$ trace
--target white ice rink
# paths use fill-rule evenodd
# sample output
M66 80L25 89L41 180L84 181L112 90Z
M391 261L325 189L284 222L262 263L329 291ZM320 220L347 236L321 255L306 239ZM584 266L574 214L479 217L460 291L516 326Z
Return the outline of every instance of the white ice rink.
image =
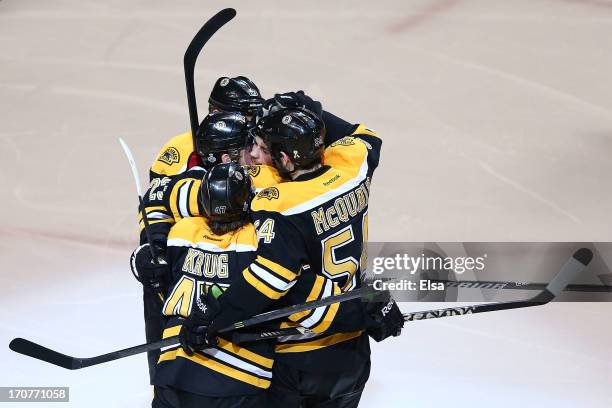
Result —
M322 101L328 110L376 129L385 139L381 163L374 180L370 206L370 240L380 241L612 241L612 79L612 0L468 0L253 2L130 0L0 0L0 135L2 180L0 191L0 275L3 291L0 303L0 386L71 386L71 403L52 406L89 407L146 407L151 394L143 355L72 372L9 352L7 344L14 337L25 337L71 355L90 356L144 342L140 288L131 276L127 262L137 237L135 192L129 168L117 141L120 135L131 145L143 176L163 142L189 127L181 59L187 44L204 21L220 8L234 6L239 15L208 44L195 71L201 110L212 83L220 74L251 76L265 95L302 88ZM612 308L609 303L555 303L545 307L408 324L401 338L373 346L373 370L361 407L612 407ZM430 309L434 304L402 304L404 310ZM19 403L5 406L42 406Z

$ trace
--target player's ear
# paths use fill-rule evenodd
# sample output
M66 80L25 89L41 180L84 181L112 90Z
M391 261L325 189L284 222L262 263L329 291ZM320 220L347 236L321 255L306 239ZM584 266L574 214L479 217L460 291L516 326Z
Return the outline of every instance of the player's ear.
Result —
M294 167L294 165L290 158L286 153L281 151L280 154L280 158L283 165L288 171L293 171Z

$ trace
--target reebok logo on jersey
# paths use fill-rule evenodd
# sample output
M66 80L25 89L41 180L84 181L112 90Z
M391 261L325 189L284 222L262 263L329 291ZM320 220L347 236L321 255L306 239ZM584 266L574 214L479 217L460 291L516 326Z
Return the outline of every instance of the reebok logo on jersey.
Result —
M178 163L180 160L180 155L177 149L173 147L169 147L159 156L158 161L160 161L168 165L172 165L174 163Z

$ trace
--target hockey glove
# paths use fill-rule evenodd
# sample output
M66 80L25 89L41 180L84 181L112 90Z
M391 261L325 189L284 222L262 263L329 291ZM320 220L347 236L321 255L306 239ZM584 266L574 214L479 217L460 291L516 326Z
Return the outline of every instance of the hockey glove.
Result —
M216 316L220 313L221 309L219 302L215 296L213 290L209 290L207 295L202 294L196 301L196 307L185 320L181 328L179 335L180 344L185 353L190 356L196 351L216 346L218 343L216 336L216 330L211 326Z
M393 336L399 336L404 325L404 317L396 303L389 295L386 301L369 303L366 308L367 314L367 334L379 343L388 337Z
M270 113L283 108L304 108L314 113L320 117L322 116L322 104L318 101L313 100L310 96L307 95L301 90L296 92L288 92L279 94L275 94L274 98L268 99L265 103L265 107Z
M155 247L155 252L157 256L157 263L154 263L149 244L144 244L137 248L132 254L130 260L130 266L135 277L143 286L146 291L155 294L164 294L166 290L166 284L170 276L170 267L166 262L164 249L158 246Z

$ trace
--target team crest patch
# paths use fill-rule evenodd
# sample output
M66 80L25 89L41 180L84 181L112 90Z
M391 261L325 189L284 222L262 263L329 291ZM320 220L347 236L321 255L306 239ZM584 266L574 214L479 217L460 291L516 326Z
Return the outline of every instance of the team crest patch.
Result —
M270 187L263 190L258 193L257 197L262 199L265 198L269 200L276 199L280 198L279 197L279 190L275 187Z
M259 166L251 165L245 165L243 166L242 166L249 176L253 177L257 177L261 171L261 169Z
M168 165L172 165L174 163L178 163L180 160L180 155L177 149L173 147L169 147L159 156L158 161L160 161Z
M350 137L345 137L341 139L340 139L330 145L333 147L334 146L347 146L354 145L355 143L354 138Z

